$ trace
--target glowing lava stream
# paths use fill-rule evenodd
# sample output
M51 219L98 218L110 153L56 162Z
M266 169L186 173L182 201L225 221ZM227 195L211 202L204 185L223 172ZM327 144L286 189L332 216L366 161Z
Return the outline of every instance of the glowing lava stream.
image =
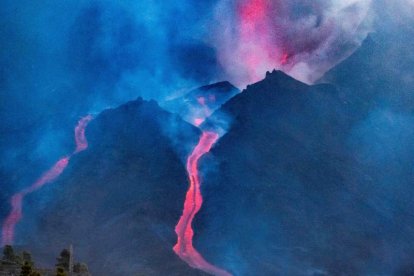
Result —
M75 151L71 154L62 158L58 161L36 181L30 186L13 195L10 202L11 206L11 210L2 227L2 246L13 244L14 238L14 232L16 224L23 218L22 209L23 201L25 196L39 189L46 184L53 182L64 170L68 164L71 157L76 154L86 149L88 145L85 135L85 129L89 123L93 118L90 114L80 119L75 129L75 137L76 147Z
M203 132L199 142L187 160L187 171L189 178L189 187L185 199L183 213L175 229L178 239L176 244L173 249L178 256L189 265L194 268L196 268L213 275L230 276L231 274L207 262L193 246L193 241L192 241L194 233L192 227L192 222L195 216L200 209L202 204L202 197L200 188L201 184L198 169L198 161L203 155L209 152L214 143L218 140L219 136L217 133L208 131Z

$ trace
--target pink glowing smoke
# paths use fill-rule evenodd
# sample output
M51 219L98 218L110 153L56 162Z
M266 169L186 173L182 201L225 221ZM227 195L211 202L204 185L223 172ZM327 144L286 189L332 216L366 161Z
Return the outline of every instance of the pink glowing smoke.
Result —
M219 60L231 81L241 86L257 81L264 77L266 71L277 69L282 70L296 78L305 82L310 83L318 79L324 73L343 59L358 47L369 31L368 22L364 21L367 17L371 0L316 0L312 1L294 0L223 0L217 7L217 16L218 26L215 31L220 34L214 42L219 54Z

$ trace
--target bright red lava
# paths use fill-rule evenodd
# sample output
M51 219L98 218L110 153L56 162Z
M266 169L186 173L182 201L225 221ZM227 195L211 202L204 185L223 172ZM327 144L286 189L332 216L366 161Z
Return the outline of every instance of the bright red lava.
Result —
M214 132L204 131L197 145L187 160L187 171L189 178L189 187L185 199L183 213L175 229L178 239L176 244L173 249L178 256L189 265L194 268L199 269L205 272L213 275L228 276L231 274L207 262L193 246L193 242L192 241L194 233L192 227L192 221L200 209L202 204L202 197L200 188L201 184L198 168L198 161L204 154L208 153L213 145L219 138L218 134Z
M64 170L67 166L72 155L84 150L88 147L87 141L85 135L85 129L87 125L93 118L91 115L87 115L80 120L75 128L75 135L76 149L72 154L62 158L58 161L36 181L32 185L13 195L10 202L11 206L11 210L2 227L2 246L14 243L15 227L22 218L23 217L22 208L24 197L29 194L39 189L46 184L53 182Z

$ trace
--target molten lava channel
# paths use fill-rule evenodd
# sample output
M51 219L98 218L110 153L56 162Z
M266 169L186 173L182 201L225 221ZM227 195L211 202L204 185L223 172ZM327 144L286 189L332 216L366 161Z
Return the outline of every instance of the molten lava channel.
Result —
M11 210L4 222L2 228L2 246L13 244L15 235L15 228L17 224L23 217L23 201L25 196L39 189L45 185L52 182L57 179L67 166L72 156L86 149L88 145L85 135L85 130L88 124L93 118L90 114L80 119L75 129L75 136L76 148L74 152L69 155L64 157L59 160L37 180L30 186L18 192L12 196L10 202L11 206Z
M178 239L176 244L173 249L177 255L189 265L194 268L199 269L212 275L229 276L231 274L207 262L193 246L193 238L194 232L192 228L192 221L200 209L203 201L200 188L201 184L198 168L199 159L205 154L209 152L214 143L218 140L219 136L217 133L210 131L204 131L198 143L187 160L186 167L189 179L189 187L185 199L183 213L175 229Z

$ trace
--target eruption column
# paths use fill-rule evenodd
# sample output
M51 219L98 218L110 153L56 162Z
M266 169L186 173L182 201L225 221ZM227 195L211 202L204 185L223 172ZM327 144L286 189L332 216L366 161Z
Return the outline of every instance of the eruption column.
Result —
M75 128L75 137L76 147L75 151L71 154L62 158L58 161L36 181L32 185L13 195L10 202L11 206L11 210L2 227L2 246L13 243L15 234L14 232L16 224L23 218L22 208L24 197L29 194L39 189L46 184L53 182L64 170L68 164L71 157L75 154L85 150L88 146L85 134L85 129L87 125L93 118L91 115L87 115L80 120Z
M268 0L244 0L238 8L239 19L240 18L239 28L240 32L239 37L239 44L241 48L241 55L245 61L248 76L251 81L256 80L262 76L262 71L270 68L275 67L275 58L277 60L278 50L272 42L273 30L269 21L267 12L268 8Z
M183 260L192 267L202 270L213 275L228 276L231 274L207 262L193 246L192 240L194 233L192 227L192 222L195 216L200 209L202 204L202 197L200 187L201 185L198 168L198 161L203 155L209 152L212 146L217 140L219 137L217 133L208 131L203 132L199 142L187 160L187 171L189 179L189 187L185 199L183 213L175 229L178 238L177 243L173 248L176 254Z

